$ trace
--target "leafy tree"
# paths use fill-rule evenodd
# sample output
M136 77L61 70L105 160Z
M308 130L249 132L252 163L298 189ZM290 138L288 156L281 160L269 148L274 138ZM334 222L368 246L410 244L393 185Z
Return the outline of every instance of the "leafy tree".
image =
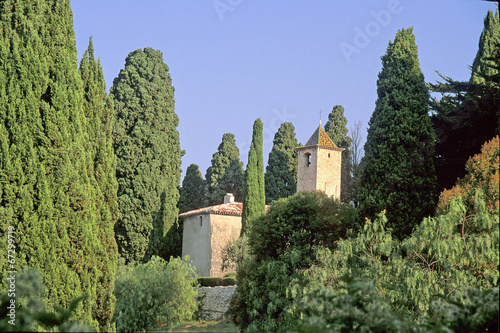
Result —
M325 131L337 147L345 149L342 153L341 178L341 202L349 202L353 201L352 176L352 153L351 149L352 140L350 136L348 136L347 121L344 115L344 108L340 105L335 105L328 116L328 120L325 126Z
M435 192L434 145L435 137L428 114L428 102L429 96L419 64L413 28L398 30L394 42L390 42L386 53L382 58L383 68L379 74L377 85L378 96L375 109L370 119L367 140L364 148L365 152L359 190L360 202L360 211L362 216L372 218L385 209L395 236L401 238L409 235L411 231L424 217L432 214L435 207Z
M102 245L98 254L101 259L97 265L99 283L96 287L97 292L95 316L99 323L101 331L108 331L112 328L108 326L111 320L114 309L115 298L112 292L114 288L117 256L117 247L114 234L114 226L118 217L116 169L116 159L112 145L113 107L112 99L107 94L102 67L99 60L95 60L92 39L90 39L88 48L85 52L80 63L79 71L83 82L84 95L83 102L83 108L87 121L87 131L89 142L88 152L90 161L87 171L91 180L95 180L96 196L96 202L100 218L98 236Z
M171 258L168 263L154 255L147 264L140 264L135 267L125 266L120 267L114 292L117 298L116 309L113 319L116 323L117 332L145 331L160 326L171 327L185 321L191 320L197 308L197 277L193 267L187 262L188 256L183 261L179 258Z
M180 189L179 209L179 213L181 213L203 207L203 199L204 181L198 165L192 164L186 169L186 174L183 180L182 185Z
M444 190L441 194L438 206L438 212L444 210L454 197L462 197L470 214L474 206L474 196L477 189L482 189L486 200L486 205L489 210L494 211L499 209L499 180L500 148L499 137L497 136L492 140L485 143L482 148L481 153L470 158L467 163L465 169L467 173L463 179L459 180L455 186L449 190Z
M163 61L162 52L150 48L130 52L125 61L125 67L114 80L111 90L115 104L116 119L113 131L115 152L117 156L118 199L120 210L120 217L115 228L117 242L120 255L128 262L145 262L153 255L158 255L164 252L165 235L178 217L177 203L179 198L178 186L180 182L181 151L179 141L179 134L176 128L179 120L174 110L174 90L168 67Z
M265 195L267 204L279 199L288 197L296 193L297 173L297 152L295 148L300 146L296 138L295 129L291 122L283 122L280 126L274 137L273 146L268 158L268 163L265 174Z
M74 313L74 319L95 328L107 327L106 314L101 314L96 308L98 303L108 302L103 291L112 280L112 247L101 243L102 239L99 235L110 230L102 224L100 201L94 174L90 173L87 166L93 158L89 152L91 142L86 131L89 126L82 106L84 94L81 78L77 70L77 55L71 8L68 0L58 1L43 1L10 0L2 2L0 10L0 214L1 245L7 249L7 233L10 227L15 229L16 243L16 260L14 268L8 266L6 254L0 260L2 274L1 287L6 285L5 272L27 266L36 268L43 274L46 291L46 303L50 309L57 305L68 307L72 301L85 294L89 297ZM111 251L105 256L101 255L107 251ZM110 299L108 309L113 305Z
M479 153L481 146L484 142L493 138L498 132L498 121L500 106L500 25L499 14L489 11L484 21L484 27L479 42L479 48L473 63L471 77L468 82L458 82L448 77L442 76L445 82L430 85L431 90L443 94L440 99L432 98L431 103L434 113L432 119L434 128L438 139L436 147L437 158L436 167L439 185L439 190L452 187L458 178L464 177L465 173L463 167L470 156Z
M243 164L240 160L239 155L239 150L236 144L234 134L226 133L222 137L222 141L217 150L212 156L211 166L207 169L206 176L205 198L206 204L210 205L221 204L226 193L233 193L236 201L241 202L243 198Z
M249 150L247 167L245 173L244 196L242 219L242 228L241 233L243 234L247 232L250 226L251 220L264 214L265 210L265 194L264 173L263 150L263 123L259 117L254 123L253 128L252 142Z

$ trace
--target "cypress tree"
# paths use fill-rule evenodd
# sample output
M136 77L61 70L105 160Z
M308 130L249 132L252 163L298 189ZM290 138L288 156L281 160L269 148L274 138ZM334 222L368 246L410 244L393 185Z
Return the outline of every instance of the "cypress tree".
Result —
M295 148L300 146L296 138L295 129L291 122L283 122L280 126L274 137L272 150L269 154L265 175L265 198L267 204L279 199L288 197L292 195L296 192L297 174L297 152Z
M443 188L451 188L457 180L465 176L465 164L470 157L480 152L481 145L492 138L499 132L498 122L500 106L500 63L498 59L500 52L500 23L498 11L494 15L492 11L488 11L484 21L484 27L479 40L478 51L473 63L471 77L468 82L461 82L442 76L445 82L431 85L431 90L442 94L442 99L433 98L431 102L434 113L432 119L438 141L436 147L437 158L436 167L440 192Z
M263 123L259 117L254 123L253 128L252 140L248 155L248 161L245 173L244 198L242 217L242 227L241 234L246 233L250 227L251 220L264 214L265 210L265 194L264 173L263 150Z
M73 319L91 325L96 329L108 326L109 320L99 315L95 310L99 296L95 289L105 288L98 268L102 260L100 256L104 251L98 235L101 230L94 175L88 173L87 165L92 159L87 153L90 144L85 131L87 124L82 107L83 89L77 69L77 57L70 1L10 0L0 4L0 137L0 219L2 232L6 232L9 226L15 228L16 244L15 267L9 267L4 257L0 263L2 273L28 266L39 269L44 276L47 304L52 307L56 305L67 307L71 300L83 294L90 296L77 310ZM6 280L3 275L0 283L4 286ZM1 237L4 248L7 237Z
M347 120L344 115L344 108L340 105L335 105L328 116L328 120L325 126L325 131L337 147L345 149L342 153L341 178L341 196L340 198L342 202L350 202L354 200L354 192L352 188L352 153L350 149L352 141L351 137L347 135L348 133L347 124Z
M87 118L87 132L89 140L88 155L89 159L88 170L89 178L94 181L94 185L96 189L96 202L99 213L99 230L98 237L102 246L98 254L101 259L96 267L99 273L99 284L96 288L97 297L95 314L102 331L109 331L112 327L106 326L111 320L114 310L115 298L113 294L116 270L117 256L117 247L114 234L114 226L118 217L116 169L116 159L112 144L113 110L112 97L108 97L102 67L99 60L95 59L92 39L89 39L89 45L80 62L79 70L83 83L84 94L83 103L84 114Z
M181 152L177 128L179 120L174 110L174 90L168 67L163 61L162 52L150 48L130 52L125 61L125 67L114 80L110 92L113 96L115 108L115 125L113 129L114 147L117 158L118 202L120 209L120 216L115 228L116 238L120 255L128 262L147 262L152 255L161 255L165 248L165 235L177 219L180 176Z
M179 213L181 213L203 207L203 201L204 181L198 165L192 164L186 169L186 174L182 182L182 187L180 188Z
M233 193L237 202L241 202L243 198L243 164L240 160L239 155L239 150L236 144L234 134L228 133L224 133L217 151L212 156L211 166L207 170L205 178L206 179L205 194L205 205L212 205L221 204L226 193Z
M428 102L429 96L419 64L418 55L412 28L399 30L394 41L390 42L385 55L381 58L383 66L378 78L376 107L370 119L364 158L359 192L361 216L372 218L385 209L394 235L399 238L409 235L414 227L425 217L433 213L436 203L434 160L434 134L428 114Z

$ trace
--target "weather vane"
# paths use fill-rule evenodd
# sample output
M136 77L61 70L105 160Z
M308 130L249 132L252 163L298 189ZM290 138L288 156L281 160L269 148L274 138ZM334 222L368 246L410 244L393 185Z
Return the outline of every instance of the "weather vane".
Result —
M320 114L319 125L321 125L321 118L322 112L320 109L319 114Z

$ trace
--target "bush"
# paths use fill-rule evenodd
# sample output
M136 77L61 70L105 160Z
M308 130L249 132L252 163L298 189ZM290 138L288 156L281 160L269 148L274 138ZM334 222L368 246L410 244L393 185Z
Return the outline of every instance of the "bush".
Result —
M124 266L119 269L114 293L117 300L113 320L118 331L143 331L161 325L170 327L192 319L193 315L197 309L197 277L193 268L188 262L188 256L183 259L171 258L168 263L159 257L153 256L149 263L137 265L136 267Z
M294 297L289 292L289 284L294 280L301 280L304 270L313 265L316 252L322 248L335 248L339 238L345 236L349 229L353 228L356 215L354 207L335 201L322 192L300 192L289 198L276 201L265 215L254 220L248 236L249 247L246 256L235 256L243 259L237 266L237 291L231 303L230 314L234 322L243 328L253 328L259 331L283 331L295 326L299 315L295 310Z

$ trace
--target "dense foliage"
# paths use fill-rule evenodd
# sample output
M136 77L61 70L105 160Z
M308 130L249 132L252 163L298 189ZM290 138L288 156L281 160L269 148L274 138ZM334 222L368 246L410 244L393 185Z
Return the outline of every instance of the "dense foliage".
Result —
M163 255L165 247L165 236L169 229L177 221L180 177L181 152L177 128L179 120L174 109L174 90L168 67L164 62L162 52L150 48L132 51L125 60L125 67L114 80L110 93L114 97L116 118L113 130L115 152L117 157L118 202L120 209L120 216L115 228L117 242L120 255L128 262L145 262L153 255Z
M352 187L352 153L350 149L353 140L348 136L347 121L344 114L344 108L340 105L335 105L328 116L328 120L325 125L324 130L337 147L345 149L342 153L341 176L341 194L340 198L342 202L352 202L354 197L354 191Z
M171 258L168 263L154 255L147 264L140 264L134 267L128 266L121 266L118 272L115 291L116 299L116 309L113 319L116 323L116 330L121 331L144 331L160 325L170 327L191 319L197 308L196 298L197 294L197 277L193 267L188 263L187 259Z
M113 293L116 269L117 249L114 232L114 226L118 217L116 169L116 158L112 144L112 131L114 116L112 99L107 94L102 67L99 61L95 59L92 39L90 39L88 48L85 52L80 63L79 72L83 82L84 93L83 104L84 113L87 119L87 133L89 140L88 152L90 161L87 171L91 180L95 180L96 196L96 206L99 211L99 240L102 246L97 254L100 258L96 268L99 273L99 283L96 287L96 306L95 315L102 331L109 331L110 327L106 326L110 323L113 312L115 300Z
M260 118L254 122L252 140L248 155L248 160L247 167L245 171L244 188L244 195L242 217L242 228L241 233L244 234L249 230L251 221L259 216L264 214L265 210L265 194L264 173L263 150L263 124Z
M12 298L9 291L0 295L0 331L34 332L38 331L53 330L59 332L76 332L91 331L90 327L74 322L72 317L83 300L88 298L85 296L80 296L70 302L67 308L58 305L54 306L54 312L50 311L44 300L45 288L42 276L36 269L30 268L25 268L17 273L15 283L16 297ZM10 303L13 298L16 303ZM114 326L109 326L112 331ZM15 325L11 324L15 321Z
M260 331L286 331L296 327L302 332L340 332L365 329L384 331L426 332L436 329L446 332L458 330L478 332L498 325L498 294L500 255L498 192L482 190L498 180L498 141L494 140L484 146L482 155L471 158L467 175L460 185L474 192L473 199L468 198L467 190L452 192L437 216L424 218L409 237L401 241L393 237L388 218L383 211L376 219L366 221L358 232L345 232L347 227L353 227L351 210L333 211L320 204L324 200L319 193L299 193L287 200L278 201L265 216L255 221L248 236L249 254L238 266L238 293L232 305L233 319L242 327L248 327Z
M432 98L431 103L433 110L432 122L437 136L436 152L437 156L436 167L439 190L452 187L458 179L464 177L465 173L463 167L470 156L479 153L482 144L498 134L500 110L500 21L498 12L489 11L484 21L484 27L479 40L479 48L473 63L471 77L468 82L458 82L448 77L442 76L445 82L430 85L431 90L442 94L442 98Z
M297 174L297 152L296 148L300 146L296 138L295 128L291 122L283 122L280 126L274 137L272 149L268 157L268 163L266 167L265 178L265 198L267 204L279 199L288 197L292 195L296 192Z
M428 113L429 94L420 68L413 28L398 30L394 42L390 42L382 61L383 67L378 77L376 107L370 119L359 189L360 215L372 218L386 208L390 225L393 229L393 235L400 239L409 235L414 227L425 217L433 214L436 203L434 157L434 148L435 136Z
M355 218L354 208L349 205L344 205L330 198L321 192L301 192L287 199L281 199L273 203L266 214L254 220L248 236L248 240L251 255L238 266L237 280L238 280L237 294L232 311L234 320L242 327L246 327L251 324L257 327L259 331L275 331L288 326L293 315L289 311L294 305L293 300L287 292L288 286L293 279L301 275L302 271L312 265L315 251L320 247L335 247L335 241L346 234L348 228L352 228Z
M228 133L224 133L217 151L212 155L211 166L207 169L205 178L206 182L205 193L205 201L207 205L214 205L223 203L224 196L228 193L233 193L237 202L242 202L243 198L243 180L244 176L243 167L243 162L240 161L239 150L236 144L234 134Z
M112 188L113 158L105 155L101 161L93 154L97 151L108 152L106 142L100 141L103 137L92 138L95 118L87 119L85 115L109 112L101 107L95 110L84 99L92 95L84 91L78 65L72 13L69 1L9 0L0 3L0 224L2 249L7 249L7 227L15 227L16 247L15 270L26 266L37 268L43 275L46 290L45 299L50 309L56 306L68 307L73 300L84 294L89 298L75 311L74 318L97 329L107 329L113 302L105 290L113 284L113 259L116 254L113 243L105 244L111 235L110 225L113 219L114 196L108 190ZM7 265L7 255L1 255L0 264L2 275L0 284L3 290L6 283L5 272L10 270ZM97 175L96 165L105 168L106 175ZM97 183L105 179L107 183L101 189Z
M191 164L187 169L183 180L182 185L179 191L180 195L178 206L179 206L179 213L185 212L203 207L204 180L197 164Z

